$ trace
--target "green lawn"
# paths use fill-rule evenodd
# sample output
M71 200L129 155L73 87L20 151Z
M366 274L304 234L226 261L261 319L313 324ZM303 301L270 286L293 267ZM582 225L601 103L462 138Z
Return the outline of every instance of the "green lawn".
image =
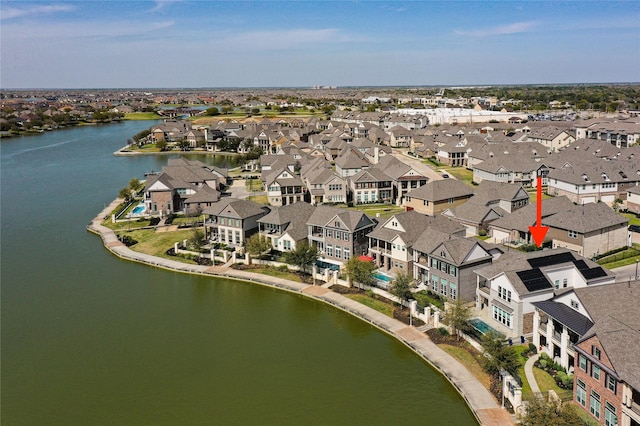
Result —
M543 394L547 394L549 390L553 390L558 396L562 401L568 401L572 400L572 391L559 388L556 383L553 377L545 371L535 367L533 369L533 373L540 390Z
M254 202L266 205L269 205L268 197L265 195L257 195L253 196L249 196L248 195L247 200L255 201Z
M632 213L619 213L628 219L629 221L629 225L640 225L640 218L636 217L636 215Z
M348 207L348 209L361 211L370 216L375 217L379 213L381 218L386 219L394 215L394 214L404 212L405 208L402 206L397 206L389 204L367 204L363 205L359 205L351 207Z
M344 296L348 298L356 301L360 303L386 315L393 318L393 305L381 301L364 294L345 294Z
M466 349L446 344L437 345L461 363L466 369L474 375L487 390L490 386L490 377L486 372L476 357L475 357Z
M537 190L532 190L534 191L528 191L530 198L530 203L532 204L537 202ZM542 192L542 197L543 201L545 199L551 198L553 197L544 192ZM543 205L544 207L544 202Z
M195 262L182 258L173 257L166 254L166 251L173 247L175 242L179 242L189 238L193 235L193 229L168 232L157 232L152 229L146 229L144 230L137 230L125 233L139 242L130 247L132 250L163 258L182 261L182 262L194 264Z
M472 186L473 176L473 171L467 169L463 167L443 167L439 171L448 173L467 185Z
M246 189L251 192L262 191L262 181L259 179L246 179L245 181Z

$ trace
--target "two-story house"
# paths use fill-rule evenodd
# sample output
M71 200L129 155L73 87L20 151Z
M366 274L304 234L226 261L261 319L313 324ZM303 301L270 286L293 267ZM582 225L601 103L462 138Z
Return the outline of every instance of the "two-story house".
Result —
M469 186L456 179L444 179L430 182L408 192L405 197L404 204L407 208L411 209L423 214L431 216L438 215L448 209L466 203L474 194L473 189Z
M361 204L387 202L391 202L393 193L392 178L378 168L362 170L349 178L349 185L352 196L352 201L356 204Z
M239 247L243 245L245 240L258 231L258 219L270 212L269 207L260 204L249 200L229 198L225 198L202 210L207 217L205 224L206 233L210 240L220 242L230 246Z
M385 271L397 270L414 278L414 270L413 265L414 261L413 246L421 237L427 228L436 230L449 235L464 236L464 228L451 220L442 216L431 217L423 215L415 211L407 211L395 215L378 225L369 235L369 254L380 268Z
M546 301L554 297L555 293L577 288L613 283L615 279L613 274L593 262L565 249L555 249L530 252L507 252L490 265L477 269L476 308L481 318L491 327L509 337L528 336L535 332L534 312L536 303Z
M320 261L339 266L354 255L358 256L367 253L368 241L366 235L375 228L377 221L364 213L359 211L321 205L316 207L314 211L307 221L307 236L310 244L315 246L320 252Z
M278 207L272 207L270 212L257 220L259 229L259 233L269 240L273 249L280 251L290 251L296 249L297 244L308 239L307 221L315 210L315 207L305 202L299 202Z
M637 283L627 282L571 289L560 293L550 300L534 302L535 309L533 325L533 343L546 353L569 372L575 372L579 369L586 370L585 362L590 360L585 356L591 353L591 345L587 342L594 326L604 320L618 319L617 330L624 331L624 324L631 324L637 329L639 325L637 311L640 300L639 288ZM588 366L589 374L600 383L604 385L604 376L607 370L597 372L598 368L605 365L596 363L596 374L594 374L594 361L592 357ZM619 343L633 347L638 347L638 341L622 341ZM582 377L584 382L584 374L578 372L578 377ZM625 318L628 313L633 313L631 318ZM592 388L597 387L593 381ZM637 358L637 351L633 354ZM581 345L581 349L575 348Z
M593 295L581 296L589 298L587 305L600 303L606 312L604 317L596 320L593 325L578 341L574 346L577 356L577 362L574 368L574 402L601 425L640 425L640 340L640 315L637 307L640 302L640 283L636 281L609 287L605 298L595 300ZM574 305L580 302L574 300Z

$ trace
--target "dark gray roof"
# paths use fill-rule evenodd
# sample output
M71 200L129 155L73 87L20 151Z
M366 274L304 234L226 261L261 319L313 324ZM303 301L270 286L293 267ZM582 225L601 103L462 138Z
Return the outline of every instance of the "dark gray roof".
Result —
M583 336L594 324L591 320L565 304L553 301L533 302L534 307L535 306L560 322L580 336Z
M263 215L269 212L271 210L266 206L249 200L230 198L226 198L217 202L211 206L203 209L203 213L212 215L232 218L237 219L244 219L258 215Z
M611 208L604 203L589 203L582 205L575 205L568 209L561 211L542 220L543 225L565 230L571 230L583 234L603 229L617 225L624 225L628 224L628 219L618 214ZM545 205L543 202L543 209Z

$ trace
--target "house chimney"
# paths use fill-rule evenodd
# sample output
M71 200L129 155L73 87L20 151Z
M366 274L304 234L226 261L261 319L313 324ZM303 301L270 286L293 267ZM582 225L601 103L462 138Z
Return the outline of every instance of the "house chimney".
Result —
M374 148L374 159L373 163L376 164L378 164L379 160L379 148L380 147L376 146Z

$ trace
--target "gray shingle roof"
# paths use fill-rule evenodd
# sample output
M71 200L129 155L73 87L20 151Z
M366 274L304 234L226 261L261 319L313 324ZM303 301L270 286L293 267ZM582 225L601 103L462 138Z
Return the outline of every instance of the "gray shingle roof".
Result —
M573 205L568 209L562 210L557 213L543 219L542 224L548 226L565 230L571 230L583 234L618 225L627 225L628 219L616 213L608 206L604 203L589 203L582 205ZM544 201L543 209L547 203Z
M473 195L473 189L460 181L453 179L444 179L429 182L422 186L407 193L408 197L414 198L422 200L437 201L451 198L470 197Z

